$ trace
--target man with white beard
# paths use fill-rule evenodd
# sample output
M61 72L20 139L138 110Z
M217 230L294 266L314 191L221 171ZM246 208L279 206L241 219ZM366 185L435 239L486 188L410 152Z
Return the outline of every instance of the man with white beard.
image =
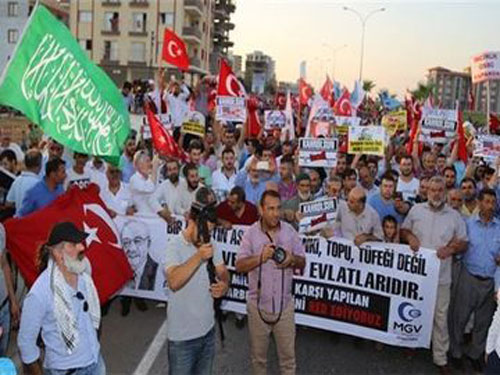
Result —
M439 259L441 260L439 280L432 333L432 348L434 364L439 368L441 374L449 374L450 370L447 364L447 354L449 347L448 316L452 277L452 255L464 252L467 248L467 236L465 223L457 211L446 205L445 182L441 176L435 176L430 179L428 191L428 202L416 204L409 212L402 226L401 233L401 239L408 244L413 251L418 251L420 246L435 250Z
M91 277L91 266L85 255L83 242L89 234L78 230L72 222L64 222L54 225L47 242L43 246L40 253L40 268L42 272L27 295L23 305L18 342L22 361L25 366L25 373L35 375L42 374L77 374L104 375L106 371L100 351L100 346L97 335L101 317L100 306L97 291ZM45 347L43 365L40 360L41 352L37 342L40 333Z

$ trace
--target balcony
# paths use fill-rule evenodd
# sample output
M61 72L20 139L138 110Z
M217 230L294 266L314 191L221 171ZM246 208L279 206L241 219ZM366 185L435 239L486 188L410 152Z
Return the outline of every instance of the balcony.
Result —
M233 30L235 28L235 24L231 22L224 22L222 23L221 24L221 28L223 28L225 30Z
M182 34L186 41L195 41L199 43L201 43L202 36L202 32L200 31L198 27L183 27L182 32Z
M130 7L139 8L147 8L149 5L149 1L147 0L131 0L129 3Z
M118 36L120 35L120 31L117 29L110 29L108 30L103 30L101 31L101 35L106 36Z
M117 7L121 5L121 2L118 0L106 0L102 1L102 6L110 6Z
M185 12L192 16L196 17L200 17L203 16L203 6L201 0L185 0L184 2L184 6Z

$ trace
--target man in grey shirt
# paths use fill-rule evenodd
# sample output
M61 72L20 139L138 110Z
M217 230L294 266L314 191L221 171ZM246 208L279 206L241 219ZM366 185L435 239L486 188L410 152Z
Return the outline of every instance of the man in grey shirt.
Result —
M213 299L222 297L227 292L229 276L222 259L221 251L215 248L209 243L204 243L199 239L197 221L201 211L208 208L211 203L215 201L215 194L209 189L201 187L196 194L186 229L168 244L165 269L165 275L171 292L167 309L168 354L169 374L212 374L213 360L215 353L214 312ZM212 257L215 267L217 282L210 285L207 262ZM208 226L209 232L216 226L216 216L209 216Z
M437 176L430 178L428 193L428 202L415 205L409 212L402 226L401 233L402 240L408 243L413 251L417 251L420 246L435 250L437 257L441 260L439 280L432 333L432 342L433 360L443 374L451 373L447 365L447 353L449 346L449 336L447 320L450 300L451 284L452 255L464 252L467 248L467 242L466 225L458 212L446 205L445 192L445 182L442 177Z
M337 235L352 241L358 246L367 241L379 241L383 239L383 233L380 219L376 211L370 206L366 204L366 194L363 188L359 187L355 187L350 191L346 202L340 201L335 223L331 226L322 231L322 235L327 238Z

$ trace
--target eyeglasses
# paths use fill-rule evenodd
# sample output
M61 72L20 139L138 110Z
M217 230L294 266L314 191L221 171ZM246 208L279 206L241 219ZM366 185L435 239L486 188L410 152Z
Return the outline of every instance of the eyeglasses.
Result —
M83 311L86 312L88 311L89 307L88 302L86 301L84 296L82 292L78 291L75 296L78 300L83 301Z

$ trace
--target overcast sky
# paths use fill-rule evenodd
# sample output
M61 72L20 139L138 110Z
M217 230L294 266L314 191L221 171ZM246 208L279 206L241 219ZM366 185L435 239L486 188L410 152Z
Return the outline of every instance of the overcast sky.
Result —
M294 81L298 78L300 61L307 60L307 80L315 86L323 83L326 71L331 75L334 69L333 49L347 44L346 48L340 50L336 53L335 66L336 79L351 89L359 73L361 34L361 22L354 13L343 10L343 6L349 6L365 15L378 8L385 7L386 11L372 15L366 24L363 78L375 81L377 89L385 88L402 96L407 88L413 89L419 80L424 80L429 67L440 66L462 71L469 63L471 56L487 50L500 50L500 1L488 0L464 1L410 1L402 0L384 1L286 0L236 0L236 11L231 17L236 26L231 33L235 53L245 55L255 50L261 50L275 59L277 78L281 81Z

